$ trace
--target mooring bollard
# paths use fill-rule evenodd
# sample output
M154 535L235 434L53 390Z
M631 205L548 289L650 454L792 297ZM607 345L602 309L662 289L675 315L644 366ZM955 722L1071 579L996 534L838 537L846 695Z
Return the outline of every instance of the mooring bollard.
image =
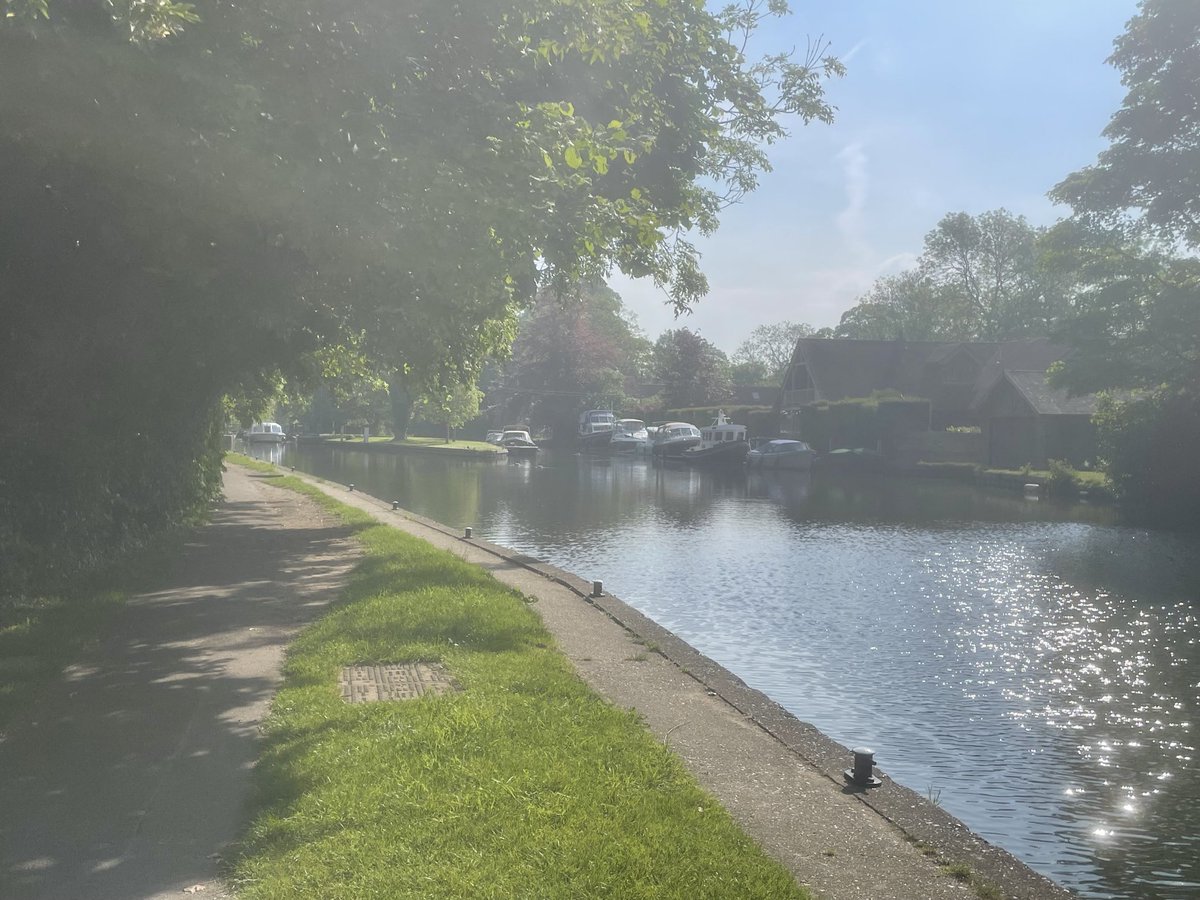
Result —
M392 502L392 509L395 511L400 509L400 503L397 499Z
M473 530L471 526L466 526L464 529L464 537L470 539L468 538L472 538Z
M867 748L854 748L852 752L853 756L853 768L844 770L844 776L847 781L860 787L876 787L882 784L881 780L873 776L874 760L874 750Z
M591 597L596 598L603 596L603 586L602 581L597 580L592 582L592 590Z
M355 489L355 485L351 482L348 486L349 491L353 492Z

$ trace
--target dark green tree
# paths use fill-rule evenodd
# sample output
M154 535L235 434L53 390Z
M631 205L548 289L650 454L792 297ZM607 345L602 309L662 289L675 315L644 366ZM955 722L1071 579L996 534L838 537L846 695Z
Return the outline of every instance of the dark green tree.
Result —
M1053 249L1078 280L1078 289L1059 335L1076 350L1054 373L1057 380L1075 392L1108 391L1097 419L1108 458L1108 470L1126 506L1158 522L1200 524L1200 479L1195 478L1195 443L1200 437L1200 263L1194 254L1200 243L1200 118L1196 114L1200 98L1200 6L1178 0L1143 0L1108 61L1119 69L1128 93L1104 132L1110 143L1094 164L1070 175L1052 190L1051 197L1072 206L1074 217L1053 234Z
M626 380L641 375L650 346L629 318L617 294L603 284L593 284L570 296L558 296L551 290L542 291L535 306L521 316L512 355L504 370L503 376L490 395L509 409L511 418L527 419L534 428L551 428L556 435L573 434L579 413L585 408L620 406L624 399Z
M1200 5L1186 0L1143 0L1121 36L1117 36L1109 63L1120 71L1123 85L1128 89L1121 108L1113 115L1103 134L1110 142L1094 164L1071 174L1050 192L1055 200L1071 205L1077 217L1102 226L1119 225L1134 216L1147 231L1171 243L1179 242L1193 249L1200 247L1200 114L1200 75L1197 60L1200 55Z
M717 347L697 333L685 328L664 332L655 343L653 359L655 379L663 384L662 399L667 408L678 409L725 403L731 396L730 366L726 355Z

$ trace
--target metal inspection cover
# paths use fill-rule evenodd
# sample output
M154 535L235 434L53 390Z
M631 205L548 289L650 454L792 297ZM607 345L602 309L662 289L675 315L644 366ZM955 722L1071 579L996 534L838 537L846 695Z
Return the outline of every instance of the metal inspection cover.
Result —
M411 663L347 666L342 669L340 683L343 700L349 703L415 699L427 693L440 694L460 689L448 671L438 663Z

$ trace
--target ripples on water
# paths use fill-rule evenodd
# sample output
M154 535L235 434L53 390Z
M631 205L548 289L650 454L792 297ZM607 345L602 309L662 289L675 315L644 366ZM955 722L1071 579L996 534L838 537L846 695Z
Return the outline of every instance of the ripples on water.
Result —
M605 586L839 742L874 747L880 766L895 779L936 800L979 833L1070 887L1092 897L1200 898L1200 781L1195 756L1200 661L1197 657L1200 538L1121 528L1104 511L1074 509L1075 522L1048 506L939 483L726 476L654 468L642 462L547 456L544 465L436 466L416 459L307 460L321 475L368 485L368 490L452 525L475 523L479 535L541 557Z

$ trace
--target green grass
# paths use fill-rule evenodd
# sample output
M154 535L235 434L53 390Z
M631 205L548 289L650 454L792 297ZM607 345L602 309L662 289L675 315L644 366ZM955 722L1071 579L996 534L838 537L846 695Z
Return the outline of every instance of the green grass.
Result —
M579 679L521 596L482 571L289 478L278 482L309 494L349 522L367 550L339 605L299 637L289 652L284 681L265 728L266 745L257 769L258 812L228 873L244 900L303 897L360 898L807 898L788 873L759 849L634 715L599 698ZM335 680L346 663L440 661L463 687L462 692L410 701L347 705L339 698Z
M232 462L255 471L268 474L277 474L280 470L273 464L264 462L236 452L226 451L224 454L225 461Z
M441 438L419 437L409 437L398 444L409 446L417 446L432 449L466 449L497 452L497 446L486 442L478 441L455 440L448 442Z
M399 445L435 449L455 449L460 450L467 449L497 452L496 445L481 441L459 440L447 441L440 437L408 437L402 441L394 442ZM335 442L342 439L347 443L362 443L362 436L329 434L322 436ZM387 436L371 436L368 443L392 443L394 438Z

